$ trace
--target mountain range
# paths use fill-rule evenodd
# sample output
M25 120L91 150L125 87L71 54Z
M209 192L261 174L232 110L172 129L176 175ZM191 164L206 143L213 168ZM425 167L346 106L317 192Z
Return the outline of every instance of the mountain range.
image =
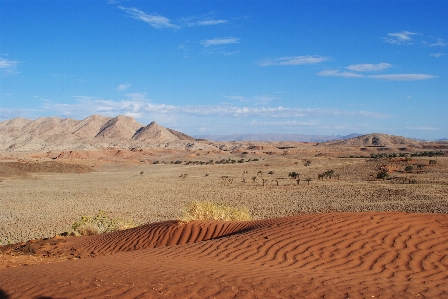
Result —
M245 134L223 135L200 135L193 137L178 131L160 126L156 122L152 122L146 126L138 122L134 118L127 116L108 117L99 115L93 115L81 120L76 120L71 118L43 117L33 120L20 117L0 122L0 151L41 151L64 150L90 150L102 148L158 148L195 150L196 149L218 150L229 147L224 143L233 141L240 144L234 144L228 148L236 148L250 146L250 142L315 142L325 145L359 147L372 146L401 147L410 146L418 148L422 147L423 142L403 137L377 133L364 135L354 134L344 136L334 135L275 134Z
M0 150L19 151L42 150L88 149L114 147L130 147L135 146L144 147L154 146L154 144L169 143L173 143L174 147L181 147L190 143L195 140L195 138L174 130L166 128L157 124L156 122L152 122L146 126L136 121L134 118L121 115L113 118L99 115L92 115L80 121L70 118L44 117L33 120L22 118L16 118L0 122Z

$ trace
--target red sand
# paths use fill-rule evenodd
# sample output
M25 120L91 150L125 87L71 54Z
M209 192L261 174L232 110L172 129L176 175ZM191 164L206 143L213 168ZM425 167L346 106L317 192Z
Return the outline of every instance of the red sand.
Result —
M81 257L81 259L55 263L0 269L0 298L225 298L448 298L448 238L447 215L391 213L328 213L246 222L195 221L185 225L172 221L152 224L125 231L88 237L70 238L65 242L54 243L45 249L50 254L61 257Z

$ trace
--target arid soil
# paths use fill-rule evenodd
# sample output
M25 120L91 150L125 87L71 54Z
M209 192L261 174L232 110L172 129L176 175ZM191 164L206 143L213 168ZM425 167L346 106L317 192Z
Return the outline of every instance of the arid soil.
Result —
M33 152L5 152L0 154L0 242L6 246L0 247L0 298L160 298L354 298L448 298L448 159L445 155L430 157L369 158L370 154L404 152L394 148L382 149L295 143L221 143L216 151L156 149L112 149L85 151ZM183 224L177 222L186 204L194 200L206 200L227 205L248 207L256 220L250 222L194 222ZM131 230L87 237L62 237L57 234L71 231L71 225L83 215L95 215L101 209L113 217L131 218L140 226ZM383 180L376 177L382 170L388 174ZM289 175L293 172L299 173L300 182ZM416 147L408 152L423 151ZM331 175L318 176L332 170Z

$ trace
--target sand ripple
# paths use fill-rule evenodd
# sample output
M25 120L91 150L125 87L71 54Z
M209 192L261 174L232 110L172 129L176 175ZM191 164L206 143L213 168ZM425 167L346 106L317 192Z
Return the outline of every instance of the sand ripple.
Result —
M339 213L317 214L244 222L195 221L186 224L170 221L147 225L125 231L95 236L69 239L66 243L57 243L50 251L54 254L88 256L95 257L59 263L1 269L0 274L0 288L13 298L31 298L41 296L59 298L243 298L349 298L448 298L448 231L446 215L393 213Z

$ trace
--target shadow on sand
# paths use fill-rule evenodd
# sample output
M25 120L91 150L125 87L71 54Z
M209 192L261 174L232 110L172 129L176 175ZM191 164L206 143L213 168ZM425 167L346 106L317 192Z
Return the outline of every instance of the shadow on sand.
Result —
M0 299L10 299L11 297L7 295L7 293L1 289L0 290ZM38 297L34 297L34 299L54 299L56 298L44 296L40 296Z

